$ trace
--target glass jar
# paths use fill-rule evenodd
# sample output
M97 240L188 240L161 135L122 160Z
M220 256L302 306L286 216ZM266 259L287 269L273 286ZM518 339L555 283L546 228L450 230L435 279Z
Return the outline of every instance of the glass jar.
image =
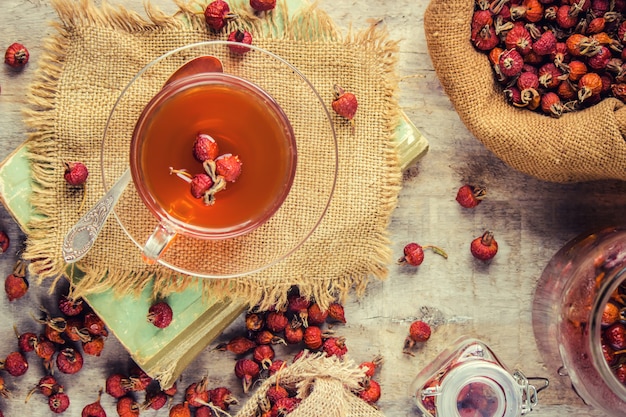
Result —
M510 372L486 344L476 339L466 337L462 337L447 349L440 353L435 360L421 371L411 385L411 393L421 414L427 417L458 417L462 416L483 417L514 417L528 414L537 403L537 390L520 371ZM546 387L548 381L544 379Z
M620 322L626 323L624 304L626 300L626 228L622 226L606 228L594 233L582 235L568 243L554 255L546 267L536 287L533 305L533 326L537 344L546 364L551 371L563 376L569 376L574 389L584 402L612 416L623 416L626 408L626 386L616 375L623 371L622 381L626 381L626 369L620 363L626 362L626 353L619 354L620 346L615 346L615 338L606 339L613 325L624 326ZM609 301L613 310L612 317L603 314Z

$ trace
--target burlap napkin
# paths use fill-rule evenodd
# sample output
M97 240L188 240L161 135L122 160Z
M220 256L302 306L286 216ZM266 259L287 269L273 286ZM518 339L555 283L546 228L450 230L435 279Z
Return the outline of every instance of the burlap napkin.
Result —
M246 2L232 8L240 17L217 35L206 27L202 13L205 4L179 4L181 10L174 16L168 16L147 4L148 21L133 12L104 3L99 7L88 1L75 2L52 0L60 18L57 35L48 40L37 80L30 92L27 122L32 131L28 144L34 182L32 205L43 217L30 223L25 258L32 260L31 271L43 278L59 276L67 272L60 250L63 238L82 213L78 211L83 190L69 188L63 179L63 161L81 160L90 168L85 207L91 207L102 195L100 151L103 131L111 110L122 89L148 62L177 47L205 40L222 39L234 28L247 28L253 32L255 45L271 51L294 65L312 82L329 108L333 97L333 84L339 84L356 93L360 103L354 133L346 121L333 114L338 141L339 169L334 196L325 217L311 237L291 256L272 267L242 278L204 280L205 290L214 295L240 296L253 305L259 303L266 307L284 301L288 287L298 285L303 295L314 297L323 304L344 296L353 289L362 292L372 277L385 278L391 257L386 229L401 185L401 176L392 134L398 118L395 69L397 43L389 40L381 30L372 28L361 33L339 34L327 15L313 7L305 7L302 12L290 18L283 2L272 12L254 15ZM154 291L162 295L181 288L196 279L161 266L147 266L141 259L140 252L111 216L93 249L77 266L86 274L76 285L76 296L112 287L118 293L136 293L154 280ZM222 255L236 261L250 257L287 238L270 228L267 233L257 233L247 247L236 247ZM309 107L316 104L298 99L299 90L295 87L291 96L286 85L283 99L299 103L302 113L291 118L297 132L312 135L319 120L308 120ZM117 212L137 220L132 226L143 224L145 212L138 199L124 198ZM113 144L107 155L120 152L121 158L110 157L104 161L106 172L121 173L127 164L126 149ZM202 243L190 242L182 253L172 252L171 256L188 258L193 262L209 262ZM298 217L296 204L281 218L295 222ZM299 187L297 198L314 198L315 186L308 194ZM270 77L275 68L263 68L263 61L256 67ZM132 117L123 126L131 131L134 124ZM306 141L313 154L315 138ZM148 218L147 232L155 225ZM252 54L241 59L255 60Z
M507 164L520 171L544 180L558 182L569 182L608 179L626 180L626 109L621 101L613 98L605 99L601 103L581 111L567 114L557 119L523 109L517 109L506 102L501 88L494 79L493 71L486 55L476 50L470 40L470 23L475 4L475 0L431 0L424 17L424 24L429 53L439 79L464 124L482 143Z

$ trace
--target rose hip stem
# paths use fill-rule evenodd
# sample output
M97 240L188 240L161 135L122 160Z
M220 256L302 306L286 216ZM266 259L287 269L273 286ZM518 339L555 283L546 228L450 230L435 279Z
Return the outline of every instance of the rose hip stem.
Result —
M448 258L448 254L440 247L433 245L425 245L421 247L424 249L430 249L435 253L443 257L446 259Z

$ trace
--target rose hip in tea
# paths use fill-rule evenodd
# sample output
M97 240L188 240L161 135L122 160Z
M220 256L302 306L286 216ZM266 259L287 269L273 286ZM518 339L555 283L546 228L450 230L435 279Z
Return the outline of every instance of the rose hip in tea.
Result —
M264 222L278 209L289 191L295 171L296 153L293 132L286 116L275 101L258 87L238 77L220 73L211 73L187 77L168 84L147 106L136 127L131 152L133 179L146 205L161 219L168 219L193 236L207 238L220 238L236 236L248 232ZM210 135L219 145L220 154L235 154L242 163L241 174L216 195L214 204L208 205L190 193L190 186L177 175L171 175L171 168L183 169L192 176L206 172L202 164L194 156L194 143L199 133Z

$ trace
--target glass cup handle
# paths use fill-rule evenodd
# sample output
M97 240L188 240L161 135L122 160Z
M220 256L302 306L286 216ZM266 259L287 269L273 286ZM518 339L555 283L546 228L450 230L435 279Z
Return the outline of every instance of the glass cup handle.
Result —
M152 265L156 263L160 257L165 251L176 235L175 231L172 227L162 221L155 229L151 236L149 237L144 246L142 253L143 260L149 265Z

